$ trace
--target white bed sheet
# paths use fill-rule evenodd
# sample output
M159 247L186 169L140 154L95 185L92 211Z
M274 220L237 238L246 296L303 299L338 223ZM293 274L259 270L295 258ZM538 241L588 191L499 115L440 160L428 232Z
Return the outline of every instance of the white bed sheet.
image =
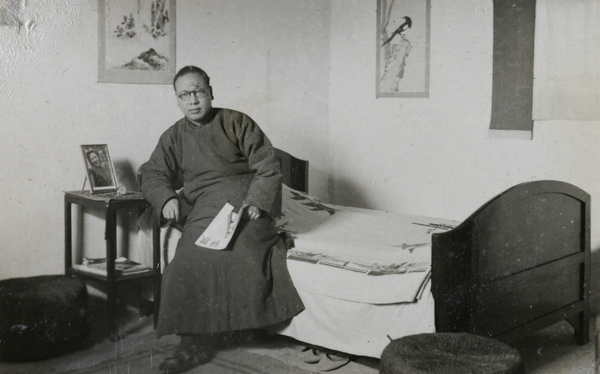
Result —
M426 283L423 295L418 302L411 302L387 304L374 304L344 300L322 295L299 289L298 292L306 309L287 323L274 327L269 331L290 337L307 344L355 355L380 358L383 350L391 340L414 334L435 332L434 300L430 290L430 282Z
M294 248L288 252L288 269L297 289L345 300L375 304L386 304L415 301L429 275L431 264L431 235L435 232L442 232L456 226L456 222L434 218L390 213L372 210L352 208L322 203L313 197L283 186L283 213L277 224L281 230L289 232L294 240ZM341 268L327 269L336 265Z

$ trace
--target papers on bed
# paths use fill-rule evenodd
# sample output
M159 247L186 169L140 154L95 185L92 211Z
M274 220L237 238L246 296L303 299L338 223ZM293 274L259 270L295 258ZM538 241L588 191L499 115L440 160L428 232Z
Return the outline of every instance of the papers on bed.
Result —
M418 298L429 276L431 260L431 234L448 230L455 226L456 222L424 217L404 215L324 204L314 198L284 186L283 195L283 216L278 222L279 229L290 233L294 239L294 248L288 252L288 266L296 287L308 291L357 302L382 303L411 302ZM331 270L324 271L321 265L327 265Z

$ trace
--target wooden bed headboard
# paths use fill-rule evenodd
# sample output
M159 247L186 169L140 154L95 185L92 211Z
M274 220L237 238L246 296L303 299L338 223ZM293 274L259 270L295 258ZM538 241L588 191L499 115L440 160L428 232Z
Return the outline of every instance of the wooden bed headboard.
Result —
M309 162L307 161L296 158L288 153L279 149L275 148L276 157L281 161L282 176L283 176L282 182L291 188L308 193L308 172Z
M555 181L536 181L518 185L509 189L489 201L452 231L432 235L432 291L436 305L436 326L439 331L462 331L499 338L506 341L515 340L566 318L573 325L580 345L589 340L590 252L590 195L571 184Z

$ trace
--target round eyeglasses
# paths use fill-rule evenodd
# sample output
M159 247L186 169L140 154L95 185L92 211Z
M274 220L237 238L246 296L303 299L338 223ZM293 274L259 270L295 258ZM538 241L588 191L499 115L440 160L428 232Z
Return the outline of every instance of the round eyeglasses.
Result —
M210 90L201 88L193 91L185 91L177 95L179 99L183 101L187 101L190 99L192 94L197 98L195 99L202 99L208 96L209 95L209 91Z

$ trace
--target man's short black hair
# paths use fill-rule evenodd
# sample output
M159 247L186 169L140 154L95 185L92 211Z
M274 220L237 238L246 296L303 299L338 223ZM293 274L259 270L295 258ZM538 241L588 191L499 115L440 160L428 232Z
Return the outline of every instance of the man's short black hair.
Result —
M210 86L210 78L206 72L200 68L192 65L188 65L180 69L176 74L173 80L173 87L176 91L175 85L176 81L182 76L192 73L196 73L202 76L208 86Z

